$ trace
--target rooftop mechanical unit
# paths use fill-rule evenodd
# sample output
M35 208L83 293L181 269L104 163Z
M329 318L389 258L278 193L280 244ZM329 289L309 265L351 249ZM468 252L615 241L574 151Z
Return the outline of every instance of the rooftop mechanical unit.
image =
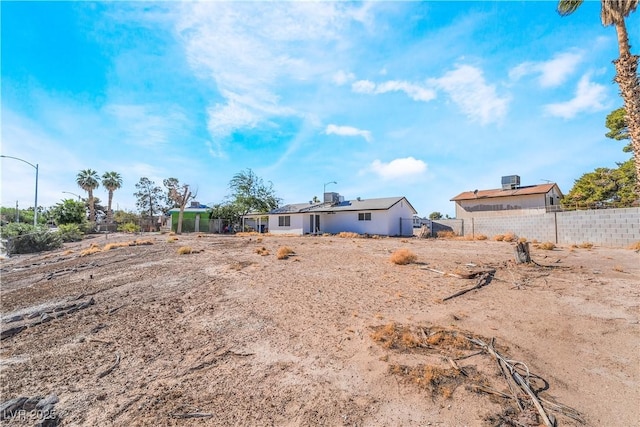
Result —
M502 176L501 180L502 184L502 189L505 190L515 189L519 187L520 187L520 176L516 175L510 175L508 176Z

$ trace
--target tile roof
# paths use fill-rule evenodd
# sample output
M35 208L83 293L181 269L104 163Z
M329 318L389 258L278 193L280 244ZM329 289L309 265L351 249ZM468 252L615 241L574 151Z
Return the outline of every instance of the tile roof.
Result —
M556 183L549 183L537 185L519 187L515 189L509 189L507 190L499 189L481 190L476 192L472 191L463 192L451 199L451 201L457 201L479 199L496 198L500 197L545 194L551 190L555 186L560 194L562 194Z

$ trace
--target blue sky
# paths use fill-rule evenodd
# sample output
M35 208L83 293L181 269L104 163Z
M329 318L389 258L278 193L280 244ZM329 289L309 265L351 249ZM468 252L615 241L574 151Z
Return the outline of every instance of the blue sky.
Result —
M347 199L405 195L423 217L436 210L454 216L454 204L448 200L464 190L499 188L501 175L520 174L523 186L555 181L566 194L581 174L628 159L620 143L605 138L605 115L622 104L614 78L613 60L618 56L615 28L600 25L599 2L587 2L573 15L562 19L555 11L555 2L239 2L119 2L99 3L47 2L1 2L2 48L1 153L39 164L39 205L50 206L70 196L63 191L84 195L74 180L80 169L120 172L125 184L114 194L114 208L135 210L135 184L144 176L161 185L164 178L175 177L197 189L200 203L219 203L229 194L228 183L234 174L248 168L272 184L284 203L304 202L321 195L326 182L328 191L337 191ZM2 158L2 206L33 206L35 170L22 162ZM627 21L634 52L640 44L640 22L636 12ZM101 186L94 194L106 203L107 193Z

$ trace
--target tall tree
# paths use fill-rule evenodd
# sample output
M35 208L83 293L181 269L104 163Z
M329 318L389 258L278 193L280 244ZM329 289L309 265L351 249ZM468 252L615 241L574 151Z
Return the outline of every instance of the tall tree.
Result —
M616 140L629 140L630 138L626 120L626 114L624 108L622 107L613 111L607 116L605 125L610 130L604 135L607 137ZM623 148L623 152L632 152L633 150L630 142Z
M87 170L82 170L77 174L76 181L79 187L88 192L88 201L90 214L89 215L89 219L91 222L95 221L95 208L93 194L93 190L99 187L99 176L97 171L90 169L85 169Z
M121 188L123 182L120 174L116 172L110 171L112 172L105 172L102 176L102 184L108 191L108 200L107 217L107 221L109 224L113 222L113 216L112 205L113 195L114 191Z
M618 167L613 169L607 168L598 168L593 172L584 174L575 183L572 189L565 197L563 203L568 207L577 206L583 203L586 207L610 204L621 207L631 207L637 198L635 191L637 180L633 159L630 159L622 163L617 163ZM605 135L609 138L616 140L629 140L625 116L625 110L621 108L610 113L606 119L606 127L610 130ZM631 151L628 145L623 148L624 153Z
M242 216L252 211L265 213L279 206L280 200L276 195L271 182L265 184L261 178L257 177L251 169L247 169L236 174L229 183L229 187L232 192L231 196L233 204L237 205Z
M176 205L180 209L179 213L176 233L181 235L182 229L182 225L184 213L184 210L189 201L195 198L197 194L192 193L188 184L182 184L175 178L168 178L163 181L164 186L168 189L168 199Z
M640 79L638 75L638 55L632 55L631 52L625 20L638 7L638 0L601 0L601 21L604 26L614 25L616 30L619 50L619 58L614 61L616 72L615 81L618 85L623 99L626 113L626 123L628 128L634 155L636 176L640 178ZM562 16L570 15L578 9L584 0L559 0L557 8L558 13ZM636 192L640 196L640 185L636 182Z
M161 187L157 186L154 181L152 181L146 177L142 177L139 182L134 185L138 191L133 194L137 198L136 205L142 214L153 220L154 216L155 215L161 212L163 199L164 195Z

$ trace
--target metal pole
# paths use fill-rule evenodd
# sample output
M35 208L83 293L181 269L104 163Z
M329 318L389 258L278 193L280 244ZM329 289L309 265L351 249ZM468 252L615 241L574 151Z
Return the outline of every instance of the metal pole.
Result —
M329 184L337 184L337 182L336 181L332 181L330 182L324 183L323 190L323 195L322 202L326 201L324 200L326 191L326 186Z
M0 157L7 158L9 158L21 161L33 167L36 171L35 192L35 196L34 217L34 226L38 225L37 224L37 211L38 207L37 204L38 182L38 171L39 169L38 164L35 165L23 159L11 156L4 155L0 155Z
M34 226L37 226L38 206L38 178L39 166L37 163L35 167L36 171L35 192L35 197L34 218Z

